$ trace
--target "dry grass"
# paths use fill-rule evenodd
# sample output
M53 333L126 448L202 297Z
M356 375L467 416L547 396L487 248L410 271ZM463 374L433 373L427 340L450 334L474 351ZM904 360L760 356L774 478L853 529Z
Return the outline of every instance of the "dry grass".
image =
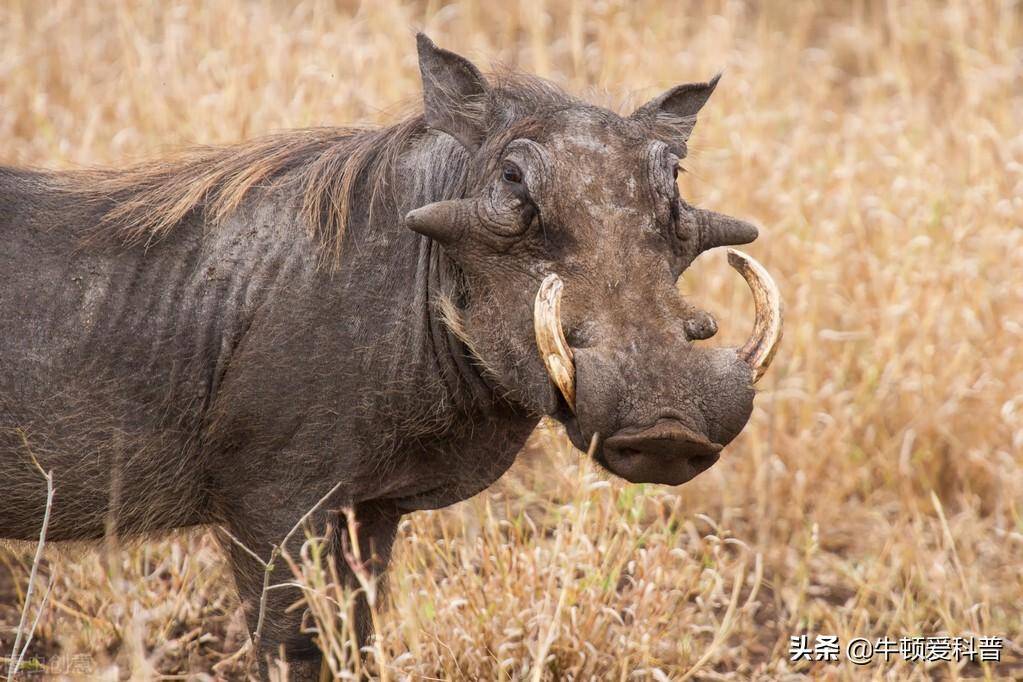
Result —
M0 5L0 161L54 167L127 162L183 143L228 141L288 127L385 120L418 92L412 32L417 27L483 63L503 63L549 76L572 90L626 109L678 81L703 79L724 67L726 75L697 128L682 192L695 202L755 219L766 227L752 251L775 274L788 306L787 336L746 430L716 467L680 490L604 480L554 432L539 433L515 469L488 493L444 511L411 515L403 522L387 605L379 611L382 657L393 677L470 679L756 677L1023 677L1023 109L1023 10L1017 2L776 3L761 11L741 2L416 3L207 3L9 2ZM201 672L235 676L245 672L244 631L215 542L198 534L130 548L52 556L44 573L58 575L31 650L37 654L89 652L105 675ZM850 636L1003 635L1010 639L1000 665L789 663L788 637L803 632ZM721 319L720 343L743 339L752 315L748 295L719 255L708 255L687 276L685 286ZM0 551L0 625L17 624L31 548ZM311 586L319 579L311 560L303 567Z

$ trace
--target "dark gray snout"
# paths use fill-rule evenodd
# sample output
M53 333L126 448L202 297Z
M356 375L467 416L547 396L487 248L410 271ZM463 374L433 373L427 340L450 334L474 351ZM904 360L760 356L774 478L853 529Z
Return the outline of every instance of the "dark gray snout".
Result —
M751 413L754 394L750 367L738 357L734 349L720 348L705 349L687 344L680 348L652 350L643 353L634 347L615 352L599 348L585 349L575 352L578 392L576 418L568 423L568 433L578 448L586 450L594 432L601 434L600 444L594 456L599 463L613 473L631 482L645 482L678 485L691 479L717 462L722 450L744 427Z

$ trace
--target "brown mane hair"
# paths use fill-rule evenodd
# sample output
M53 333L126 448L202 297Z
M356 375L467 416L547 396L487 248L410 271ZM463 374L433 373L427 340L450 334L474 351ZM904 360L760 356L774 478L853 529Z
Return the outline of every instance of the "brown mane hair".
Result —
M61 173L60 188L99 210L100 218L86 237L92 241L116 240L123 244L150 247L161 240L186 218L200 210L209 225L215 226L237 209L252 189L283 180L294 183L300 196L302 215L320 249L320 261L334 268L340 264L342 242L353 211L356 194L368 190L370 208L387 185L401 153L407 149L409 141L427 129L422 114L417 114L386 128L316 128L292 130L226 146L199 147L123 169L98 169ZM519 118L550 106L563 106L577 102L549 81L528 75L506 72L490 77L511 118ZM464 164L441 164L445 173L464 175ZM464 186L465 178L460 177L446 185Z
M61 186L83 200L100 207L100 220L88 234L89 240L117 240L123 244L150 247L168 235L174 227L196 211L202 211L210 224L216 225L237 209L251 190L285 178L299 189L303 218L321 247L323 260L334 265L339 261L342 241L357 187L369 187L372 198L387 184L387 175L410 138L423 130L422 116L414 116L388 128L318 128L293 130L221 147L198 147L119 170L105 169L68 172Z

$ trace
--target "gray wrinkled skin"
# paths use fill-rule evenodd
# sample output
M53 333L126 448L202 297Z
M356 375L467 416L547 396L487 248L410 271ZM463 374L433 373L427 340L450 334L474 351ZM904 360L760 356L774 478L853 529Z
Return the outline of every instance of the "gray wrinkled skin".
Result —
M690 207L679 198L673 175L699 110L715 83L677 87L627 118L576 101L539 82L491 86L471 64L419 37L426 113L394 133L357 133L344 141L353 146L375 134L390 152L362 167L353 190L338 267L324 267L320 239L310 227L295 186L308 162L283 165L218 221L199 203L150 245L94 236L121 195L92 190L75 175L0 168L0 478L5 484L0 537L29 540L39 534L46 487L31 458L53 472L56 490L48 537L53 540L101 539L109 521L125 536L220 523L262 556L338 481L341 488L311 520L339 546L339 507L354 506L365 554L384 568L401 513L451 504L484 490L508 468L542 414L559 418L580 450L599 432L598 462L627 479L680 484L705 469L745 424L753 404L749 368L730 350L693 346L716 331L715 320L678 296L674 282L704 247L752 240L751 226ZM563 325L577 362L578 414L573 416L549 382L532 337L532 302L540 280L552 271L564 279ZM310 639L298 631L302 611L283 612L298 593L272 591L260 653L274 654L282 642L297 679L314 678L321 658ZM228 544L238 589L254 629L263 571L247 554ZM364 608L359 628L369 633Z

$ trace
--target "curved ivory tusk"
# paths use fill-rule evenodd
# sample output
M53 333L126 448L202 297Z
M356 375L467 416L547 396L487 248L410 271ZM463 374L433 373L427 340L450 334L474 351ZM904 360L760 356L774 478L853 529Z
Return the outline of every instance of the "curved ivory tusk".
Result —
M565 338L561 322L560 307L563 283L558 275L551 273L543 280L537 293L534 304L534 329L537 346L551 380L561 392L570 408L575 412L575 371L572 352Z
M755 305L755 316L754 327L750 337L737 353L751 368L754 383L760 379L767 370L774 356L782 336L783 319L781 297L776 285L770 275L762 265L750 256L735 249L728 249L728 263L741 274L751 289Z

